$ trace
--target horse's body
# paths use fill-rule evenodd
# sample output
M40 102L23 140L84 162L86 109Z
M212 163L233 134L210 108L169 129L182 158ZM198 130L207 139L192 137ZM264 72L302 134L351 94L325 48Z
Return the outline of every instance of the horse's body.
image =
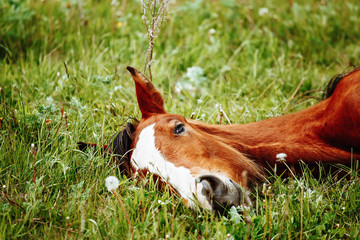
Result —
M297 112L279 117L262 121L240 125L209 125L199 122L191 122L202 131L221 138L219 140L229 145L264 167L271 166L277 163L276 155L279 153L287 153L286 161L289 165L298 163L300 159L307 164L311 164L319 162L350 164L352 158L359 158L360 148L360 70L340 82L331 96L325 100L307 109Z
M116 146L125 144L131 147L123 147L122 151L114 152L125 156L123 163L135 172L150 172L172 186L190 206L194 206L195 197L201 206L208 209L217 210L225 205L232 206L250 202L238 184L246 187L247 181L252 182L263 178L263 170L277 164L278 169L284 168L284 162L289 166L297 167L300 160L310 165L320 162L350 165L351 161L360 159L360 70L356 69L349 73L337 77L336 82L325 100L307 109L294 113L271 119L242 125L213 125L191 120L186 120L183 116L168 114L164 109L162 96L147 79L138 71L128 66L128 69L135 81L137 97L142 116L141 121L135 125L132 132L123 132L115 138ZM278 161L275 156L280 153L286 153L285 161ZM126 151L131 149L130 154L126 156Z

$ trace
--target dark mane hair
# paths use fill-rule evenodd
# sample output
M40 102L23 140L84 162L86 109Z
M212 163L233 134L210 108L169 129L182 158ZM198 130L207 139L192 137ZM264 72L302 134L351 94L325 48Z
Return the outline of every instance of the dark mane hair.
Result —
M117 134L112 136L109 143L109 147L110 153L114 154L113 155L113 161L117 164L119 168L122 173L128 176L130 176L131 171L130 166L130 158L131 146L138 121L134 120L132 123L130 122L127 123L124 129Z
M356 67L352 65L349 67L353 67L353 69L349 71L346 71L346 70L342 73L334 75L329 81L326 87L325 88L324 93L323 95L325 99L330 97L332 95L336 88L338 84L344 77L349 75L359 70L360 70L360 66L358 67Z

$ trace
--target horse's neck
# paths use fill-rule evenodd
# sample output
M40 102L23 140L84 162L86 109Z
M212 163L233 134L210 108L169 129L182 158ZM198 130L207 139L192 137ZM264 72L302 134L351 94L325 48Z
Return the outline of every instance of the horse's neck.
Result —
M330 100L327 99L310 108L302 111L263 121L240 125L209 125L193 122L198 128L210 134L241 152L245 155L263 165L269 164L273 165L277 162L276 155L280 153L286 153L287 156L286 161L289 163L295 163L301 160L307 163L313 163L318 161L337 162L341 161L343 164L345 160L351 161L351 152L340 148L334 147L332 143L326 141L326 136L322 135L326 117L326 110Z

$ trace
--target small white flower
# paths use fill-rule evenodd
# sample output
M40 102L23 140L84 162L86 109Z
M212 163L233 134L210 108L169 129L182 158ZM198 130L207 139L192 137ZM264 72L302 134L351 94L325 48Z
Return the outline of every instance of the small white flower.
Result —
M162 204L162 201L160 200L158 200L158 204Z
M112 0L111 3L111 5L115 7L119 5L119 2L116 0Z
M113 176L110 176L105 179L105 184L108 190L108 191L112 192L111 191L116 189L119 185L119 179L117 177Z
M67 222L70 218L68 215L66 218Z
M57 77L60 77L61 76L60 72L57 72Z
M35 147L34 143L32 143L31 146L33 149Z
M207 32L211 35L212 35L216 33L216 30L213 28L212 28Z
M2 188L4 189L8 186L5 185L3 185Z
M275 160L279 162L282 161L286 161L287 154L285 153L280 153L276 155L276 159L278 160Z
M228 238L232 237L231 236L231 234L229 233L225 236Z
M280 153L276 155L276 158L286 158L287 156L287 154L285 153Z
M170 238L170 235L168 233L165 237L166 239Z
M258 11L259 16L263 16L269 13L269 12L268 8L264 7L262 9L261 7Z
M191 82L200 83L205 81L206 79L206 77L204 77L204 70L200 67L195 66L187 68L187 71L185 75L184 74L184 78L188 79Z

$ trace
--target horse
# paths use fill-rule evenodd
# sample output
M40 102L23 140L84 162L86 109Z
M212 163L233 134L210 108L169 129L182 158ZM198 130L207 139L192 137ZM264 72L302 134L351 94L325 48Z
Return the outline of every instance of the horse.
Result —
M261 181L266 181L265 170L272 169L276 165L277 169L286 169L290 166L295 170L300 168L300 162L313 166L319 163L338 163L349 166L356 160L360 160L360 68L356 68L352 71L334 76L329 82L324 100L304 110L266 120L245 124L219 125L207 124L200 121L191 120L179 115L167 113L164 108L164 101L160 93L148 79L140 71L128 66L127 69L130 73L135 83L137 100L142 116L140 120L133 123L128 123L125 129L113 137L109 144L110 150L118 159L122 171L129 174L143 176L150 174L157 177L163 183L167 184L179 194L187 206L194 208L198 206L213 211L222 211L228 207L243 205L252 205L249 196L248 185Z

